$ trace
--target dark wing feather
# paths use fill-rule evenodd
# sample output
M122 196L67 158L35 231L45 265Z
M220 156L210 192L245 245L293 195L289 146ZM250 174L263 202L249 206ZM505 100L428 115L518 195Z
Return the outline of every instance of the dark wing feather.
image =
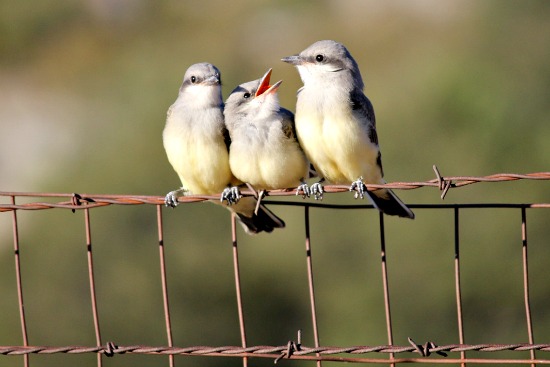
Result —
M364 125L367 130L368 128L368 135L371 142L378 145L378 138L375 127L376 125L374 110L372 105L370 101L364 94L361 90L354 89L356 90L351 91L349 96L350 104L354 114L358 115L360 120Z
M222 132L222 133L227 150L229 152L230 147L231 143L231 140L230 135L228 130L224 125Z
M282 122L282 127L284 135L289 139L293 139L297 141L295 126L294 114L290 111L281 107L279 112L283 119Z
M378 145L379 143L377 134L376 129L376 122L374 110L372 104L360 89L355 89L350 92L350 104L354 114L357 114L359 118L358 120L363 124L367 132L369 139L373 144ZM379 151L377 158L377 164L380 168L383 177L383 170L382 166L381 155Z
M364 117L365 118L361 120L366 120L370 122L374 128L376 126L376 122L374 110L372 104L362 91L357 89L353 89L350 93L349 97L351 106L354 112Z

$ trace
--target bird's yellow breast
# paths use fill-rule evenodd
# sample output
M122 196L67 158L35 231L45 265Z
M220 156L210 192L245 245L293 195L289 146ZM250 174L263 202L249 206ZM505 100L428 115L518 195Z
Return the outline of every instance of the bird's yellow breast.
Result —
M163 136L163 142L170 163L180 178L183 188L194 194L213 194L221 192L233 180L229 165L228 153L221 132L193 131L189 127L182 124L167 124Z
M282 131L279 136L266 137L263 139L253 139L249 141L246 139L238 140L236 139L232 142L230 156L230 166L232 171L236 177L244 182L249 183L257 189L279 189L295 187L300 184L300 180L306 177L308 170L307 162L304 155L296 142L283 137Z
M369 140L368 133L362 124L354 118L351 112L336 108L320 111L306 106L298 109L296 115L296 127L299 140L308 157L322 177L335 184L348 184L361 177L368 183L379 183L382 179L380 170L377 166L378 147Z

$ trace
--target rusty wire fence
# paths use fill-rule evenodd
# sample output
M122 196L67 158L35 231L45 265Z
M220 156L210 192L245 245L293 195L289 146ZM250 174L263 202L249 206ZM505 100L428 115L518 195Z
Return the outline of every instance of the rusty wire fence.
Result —
M170 307L175 307L169 301L163 225L163 197L154 196L0 192L0 197L10 202L0 205L1 215L10 215L13 231L13 251L21 335L21 346L0 346L0 361L11 356L23 356L23 366L30 366L31 354L97 354L97 366L102 366L104 358L129 354L168 355L168 366L175 366L174 356L211 356L240 358L244 366L248 366L250 358L270 358L276 363L282 359L307 360L320 366L323 361L340 362L373 363L390 365L405 363L455 364L463 366L467 364L550 364L550 344L536 344L531 311L528 253L527 226L528 210L544 210L550 226L550 203L492 204L475 203L465 204L426 204L410 205L411 209L446 211L452 213L454 220L454 290L455 318L458 332L456 344L438 345L433 342L418 341L409 338L408 344L394 345L390 296L389 271L385 240L384 215L379 215L380 240L380 261L387 344L366 346L324 346L320 344L314 277L313 255L310 231L310 209L349 210L373 210L372 205L335 205L306 200L265 202L269 205L295 206L303 208L305 255L309 294L309 306L312 325L314 345L308 346L302 344L300 330L292 341L272 346L260 345L253 346L248 344L243 307L235 215L231 216L231 237L226 240L232 244L233 267L241 346L174 346ZM156 205L156 226L158 230L158 254L157 265L160 269L166 340L166 346L130 345L117 345L116 340L108 341L102 337L96 292L90 218L92 209L113 205ZM20 211L67 210L84 212L84 222L90 299L96 345L45 346L32 344L32 337L27 330L28 317L25 313L24 290L21 274L21 267L32 266L21 262L18 217ZM518 229L521 233L521 256L524 312L522 317L527 330L526 341L513 344L468 344L464 336L460 249L461 245L460 217L466 208L508 208L519 213ZM482 177L442 177L434 166L436 178L426 182L396 182L383 185L367 185L368 190L375 190L381 187L396 189L414 189L424 187L435 187L442 191L442 199L449 189L482 182L497 182L521 180L550 180L550 172L526 174L500 174ZM467 352L496 352L501 351L529 352L529 358L496 358L487 353L487 357L469 357ZM187 196L180 199L182 204L219 198L207 196ZM326 185L326 193L346 192L348 187ZM270 192L268 196L282 196L295 195L292 191L278 190ZM403 353L416 353L417 357L403 357ZM33 202L20 204L22 197ZM244 196L253 194L245 191ZM550 299L546 306L550 307Z

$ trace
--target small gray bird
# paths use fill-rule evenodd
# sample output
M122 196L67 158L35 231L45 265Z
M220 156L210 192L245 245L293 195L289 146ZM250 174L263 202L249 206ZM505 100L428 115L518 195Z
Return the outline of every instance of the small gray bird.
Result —
M379 210L387 214L414 219L414 213L389 189L381 189L374 191L367 191L364 182L372 184L384 184L381 157L376 130L375 116L372 104L362 91L364 86L358 65L344 45L330 40L323 40L313 44L297 55L286 57L281 60L296 66L304 85L298 92L296 111L296 129L300 143L310 161L315 167L322 180L310 188L317 198L322 196L322 187L319 183L326 179L335 184L346 184L351 182L350 191L357 190L355 197L363 198L365 191Z
M252 197L240 198L234 196L235 190L230 188L241 183L232 174L229 165L229 136L224 122L220 72L215 66L207 63L198 63L189 67L185 74L177 99L167 112L166 125L163 132L163 143L169 161L182 182L182 188L166 194L165 202L167 206L176 207L178 202L176 197L180 194L213 195L221 192L231 206L225 206L237 214L247 233L270 232L275 228L282 228L286 224L264 206L260 206L259 212L254 213L257 201Z
M281 80L270 86L271 69L260 79L242 84L233 90L226 101L224 113L226 123L231 139L229 161L231 170L238 179L251 185L262 194L264 190L298 188L297 193L302 189L307 196L307 186L303 181L308 177L309 169L307 160L296 138L293 113L281 107L278 100L277 91L282 82Z

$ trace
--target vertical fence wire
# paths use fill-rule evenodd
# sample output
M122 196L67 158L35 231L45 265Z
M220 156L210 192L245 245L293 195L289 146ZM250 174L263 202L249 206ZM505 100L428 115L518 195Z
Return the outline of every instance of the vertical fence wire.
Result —
M393 345L393 336L392 329L391 312L390 305L389 286L387 270L387 258L385 244L385 237L384 220L383 215L380 211L379 216L380 237L381 253L381 261L382 277L383 285L384 301L385 311L386 329L387 335L388 345ZM390 353L389 356L390 360L394 360L394 353ZM396 364L391 362L390 366L394 367Z
M167 272L166 268L163 235L162 206L163 205L157 205L157 221L158 231L159 253L162 291L165 321L165 325L167 337L167 342L169 347L173 347L173 340L171 326L171 320L170 316L169 303L167 281ZM169 367L175 367L174 355L170 353L169 358Z
M242 301L242 297L240 277L239 263L238 256L237 235L236 228L236 214L232 211L231 218L232 240L234 273L236 292L238 312L240 330L241 340L241 346L246 349L247 345L245 325L243 308ZM243 367L248 367L248 359L245 355L243 358Z
M28 346L28 338L24 306L22 281L21 272L20 254L19 241L18 226L17 215L15 209L12 212L13 237L14 243L14 253L17 289L19 310L20 318L20 322L23 342L23 346ZM24 366L29 367L29 355L25 353L24 358ZM11 195L11 201L12 205L15 205L15 197Z
M522 235L522 253L523 275L524 301L525 305L526 319L529 342L530 344L534 344L534 339L532 325L529 291L528 263L527 234L527 225L526 208L522 206L521 211L522 223L521 227ZM535 350L530 350L530 356L532 360L535 360ZM535 363L530 365L534 367Z
M314 285L313 272L312 255L310 238L310 234L309 205L304 206L305 228L306 261L307 267L308 282L310 303L314 336L314 344L317 349L320 346L319 337L316 308L315 299ZM317 367L321 367L323 365L319 359L316 363ZM317 353L316 356L318 357L321 355Z
M99 321L97 305L97 301L96 292L94 272L92 250L91 230L89 212L89 208L84 208L85 218L86 242L87 250L88 270L90 291L92 308L94 327L95 330L96 344L98 346L102 345ZM100 367L102 366L102 354L98 352L97 357L97 366Z
M462 300L461 292L460 271L460 252L459 219L459 208L455 206L454 211L454 249L455 253L454 255L455 287L455 291L457 311L457 320L458 328L459 344L465 344L463 323ZM466 355L464 351L461 351L460 354L462 360L466 359ZM465 367L466 363L462 362L460 367Z

